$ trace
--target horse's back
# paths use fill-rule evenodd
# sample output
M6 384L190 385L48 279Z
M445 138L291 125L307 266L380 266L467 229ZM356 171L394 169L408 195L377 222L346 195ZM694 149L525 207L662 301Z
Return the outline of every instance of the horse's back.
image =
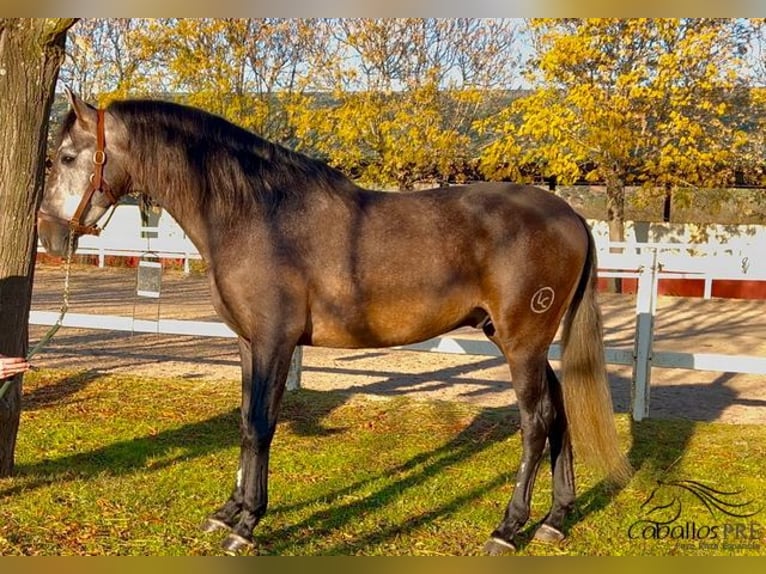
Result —
M471 263L484 269L511 263L515 266L527 260L537 265L550 254L565 256L571 254L579 256L582 263L587 247L587 234L582 219L567 202L552 193L534 186L500 182L485 182L443 189L433 189L391 196L389 200L397 209L381 209L377 216L383 229L388 228L388 235L416 240L420 254L415 257L451 260L457 259L464 265ZM413 244L401 247L413 249Z

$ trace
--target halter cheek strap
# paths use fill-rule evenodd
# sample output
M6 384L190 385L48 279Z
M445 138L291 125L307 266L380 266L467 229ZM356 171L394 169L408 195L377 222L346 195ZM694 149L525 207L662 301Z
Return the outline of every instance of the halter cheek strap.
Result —
M74 214L68 223L72 231L80 235L92 234L99 235L102 229L95 225L86 226L83 221L86 212L91 204L93 195L98 191L104 195L109 202L108 207L116 204L117 200L103 174L104 168L107 158L105 151L105 130L104 109L97 109L97 136L96 149L93 155L94 168L90 178L88 187L82 197Z

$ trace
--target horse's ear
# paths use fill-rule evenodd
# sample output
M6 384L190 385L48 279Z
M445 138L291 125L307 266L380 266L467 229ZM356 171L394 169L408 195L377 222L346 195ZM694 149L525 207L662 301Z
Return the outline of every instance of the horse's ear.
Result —
M97 109L87 103L74 93L72 91L69 87L65 87L65 93L68 101L75 114L79 124L85 129L90 129L95 127L97 119Z

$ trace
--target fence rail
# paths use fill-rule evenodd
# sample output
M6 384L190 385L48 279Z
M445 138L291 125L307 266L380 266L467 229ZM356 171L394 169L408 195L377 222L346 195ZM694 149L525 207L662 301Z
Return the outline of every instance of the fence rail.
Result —
M659 242L633 243L621 242L600 243L599 262L608 261L610 256L616 255L623 264L628 264L628 257L639 257L643 254L653 252L657 254L657 279L694 279L704 281L703 298L708 299L712 298L712 283L717 280L766 281L766 267L761 263L762 257L758 255L762 247L745 249L740 248L730 248L723 245L717 245Z
M632 414L635 421L648 417L652 367L673 368L755 374L766 374L766 357L702 353L654 352L653 347L658 280L667 277L681 277L701 278L711 282L716 279L766 280L766 271L747 267L748 256L720 254L697 258L678 256L670 251L701 249L698 244L601 244L599 251L600 276L638 279L635 314L635 336L632 350L609 347L605 349L605 358L608 364L632 365ZM64 318L63 327L209 337L236 337L227 326L220 322L161 319L156 321L111 315L71 313ZM171 244L151 240L150 249L142 250L135 245L120 247L106 243L80 245L77 254L98 253L103 266L103 255L140 256L149 251L161 258L184 257L188 271L188 260L201 258L195 249L176 240ZM446 335L420 343L398 347L402 350L493 356L501 356L500 351L489 341ZM52 325L58 317L57 312L31 311L29 324ZM300 351L294 358L291 387L300 385ZM561 352L559 345L552 345L549 354L550 360L559 360ZM144 227L142 231L157 231ZM708 298L711 290L705 287ZM616 248L623 253L613 253Z

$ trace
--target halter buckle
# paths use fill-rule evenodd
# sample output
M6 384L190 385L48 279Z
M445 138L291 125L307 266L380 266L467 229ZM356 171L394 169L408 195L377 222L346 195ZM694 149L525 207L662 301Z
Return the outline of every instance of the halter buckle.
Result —
M70 231L79 235L90 235L99 236L101 232L101 228L95 225L86 226L75 221L71 220L69 223Z

